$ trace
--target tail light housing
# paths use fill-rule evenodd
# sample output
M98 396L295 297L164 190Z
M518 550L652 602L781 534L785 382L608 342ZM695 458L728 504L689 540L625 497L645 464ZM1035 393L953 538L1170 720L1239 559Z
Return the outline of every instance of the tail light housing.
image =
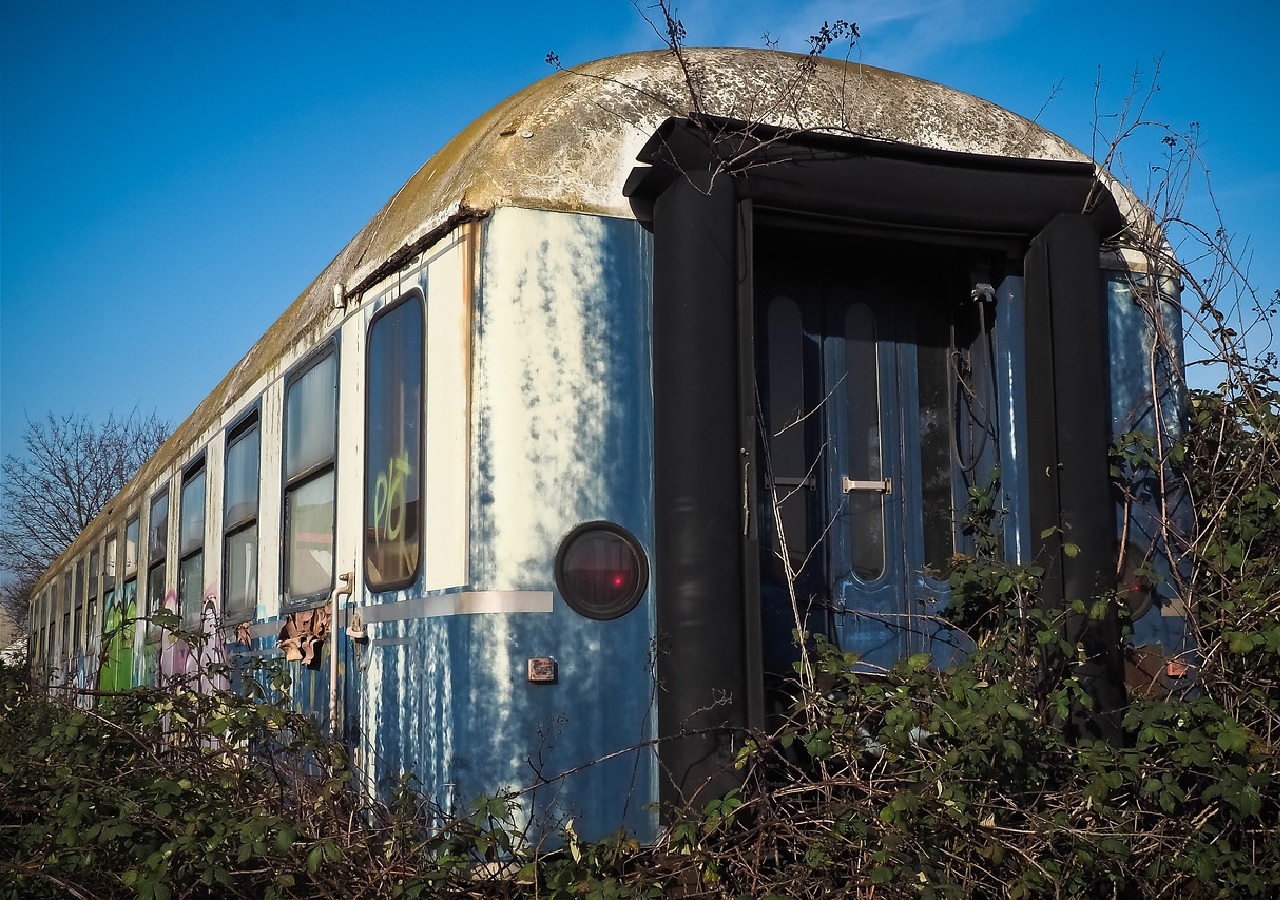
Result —
M647 587L649 573L647 559L636 538L628 531L615 523L603 521L581 523L567 534L561 542L555 559L555 580L560 593L571 608L585 617L602 620L618 618L634 608Z

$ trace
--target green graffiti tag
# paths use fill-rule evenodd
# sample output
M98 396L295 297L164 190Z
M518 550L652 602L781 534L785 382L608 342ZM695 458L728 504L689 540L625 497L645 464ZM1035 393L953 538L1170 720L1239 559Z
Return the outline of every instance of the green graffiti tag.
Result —
M383 577L390 578L413 571L416 560L416 543L409 540L415 530L409 520L408 501L406 483L412 471L408 451L404 451L388 460L384 470L377 475L374 487L371 524L376 555L392 570L383 573Z

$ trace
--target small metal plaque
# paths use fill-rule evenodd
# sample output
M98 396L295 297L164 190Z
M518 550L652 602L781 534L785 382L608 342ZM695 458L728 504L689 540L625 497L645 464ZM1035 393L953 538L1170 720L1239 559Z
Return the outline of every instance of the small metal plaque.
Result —
M530 683L539 684L554 684L557 680L557 667L556 660L551 657L536 657L527 659L527 678Z

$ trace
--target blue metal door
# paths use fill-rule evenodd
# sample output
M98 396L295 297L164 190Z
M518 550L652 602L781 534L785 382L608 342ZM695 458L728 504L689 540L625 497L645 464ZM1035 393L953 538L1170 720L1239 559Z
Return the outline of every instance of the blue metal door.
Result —
M965 355L956 349L956 312L964 282L948 273L877 273L850 268L801 266L799 271L765 269L757 273L757 373L763 457L760 491L761 598L765 616L766 670L782 671L786 659L779 638L797 627L826 633L844 649L858 653L861 668L881 671L907 655L928 651L940 666L963 652L964 638L946 628L939 615L947 600L946 565L956 549L957 513L964 487L955 432L957 396L965 382L958 376Z

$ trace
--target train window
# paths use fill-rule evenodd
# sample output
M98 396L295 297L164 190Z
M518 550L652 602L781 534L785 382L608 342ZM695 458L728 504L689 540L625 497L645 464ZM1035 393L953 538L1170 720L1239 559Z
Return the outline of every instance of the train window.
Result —
M97 624L97 612L98 602L96 598L90 598L86 605L85 652L92 646L96 632Z
M137 614L138 579L134 577L123 582L118 607L120 611L119 622L115 624L118 636L114 639L116 643L126 648L132 648L133 638L133 617Z
M954 536L952 457L952 420L949 384L951 379L951 328L947 318L938 314L928 315L921 303L921 311L917 316L917 389L920 426L920 475L923 522L924 564L933 572L944 572L955 549Z
M83 602L85 581L84 561L83 557L76 561L74 569L74 589L75 603L78 605Z
M424 317L421 295L414 291L405 301L378 315L371 324L368 338L364 550L366 581L372 590L388 590L407 586L417 577L420 561L422 402L424 371Z
M63 626L61 636L61 658L65 663L70 657L70 649L73 596L73 574L69 568L63 575L63 602L62 606L63 614Z
M148 617L153 616L163 608L165 593L169 495L167 488L156 495L151 503L148 534L147 613Z
M111 606L114 600L115 594L115 586L114 579L109 579L104 575L101 596L101 606L104 616L106 612Z
M285 400L284 593L287 601L305 600L327 592L332 586L334 538L337 356L331 345L325 354L288 380Z
M118 544L117 537L113 536L107 540L102 569L102 591L105 592L114 588L117 568L117 560Z
M73 627L72 654L79 656L82 645L82 635L84 604L84 561L82 557L74 563L74 595L73 606L74 610Z
M768 305L767 335L769 450L770 473L773 492L768 502L777 502L785 544L797 569L803 565L809 549L808 507L811 492L806 487L813 482L814 473L806 452L806 413L803 354L806 337L799 305L788 296L776 296Z
M126 528L124 569L126 577L136 574L138 563L138 556L140 532L139 518L135 516L128 521Z
M562 541L556 555L554 572L556 584L562 596L572 609L589 618L607 620L620 617L635 607L647 587L648 567L646 558L637 540L630 532L614 523L599 521L584 523L573 529Z
M88 648L92 645L95 635L98 601L102 589L101 558L99 551L95 549L90 555L88 585L88 597L86 605L85 647Z
M188 621L199 616L204 576L203 557L206 503L206 475L205 462L203 457L184 471L180 496L179 523L178 603L180 612Z
M240 614L253 611L257 600L258 507L259 501L260 431L258 414L256 410L232 428L227 438L224 503L224 612Z
M880 410L879 343L874 312L864 303L852 303L847 309L845 317L845 367L850 388L848 418L849 471L856 473L855 479L884 480ZM870 491L856 491L846 494L851 537L850 554L854 571L859 578L868 581L881 577L885 570L884 494Z

